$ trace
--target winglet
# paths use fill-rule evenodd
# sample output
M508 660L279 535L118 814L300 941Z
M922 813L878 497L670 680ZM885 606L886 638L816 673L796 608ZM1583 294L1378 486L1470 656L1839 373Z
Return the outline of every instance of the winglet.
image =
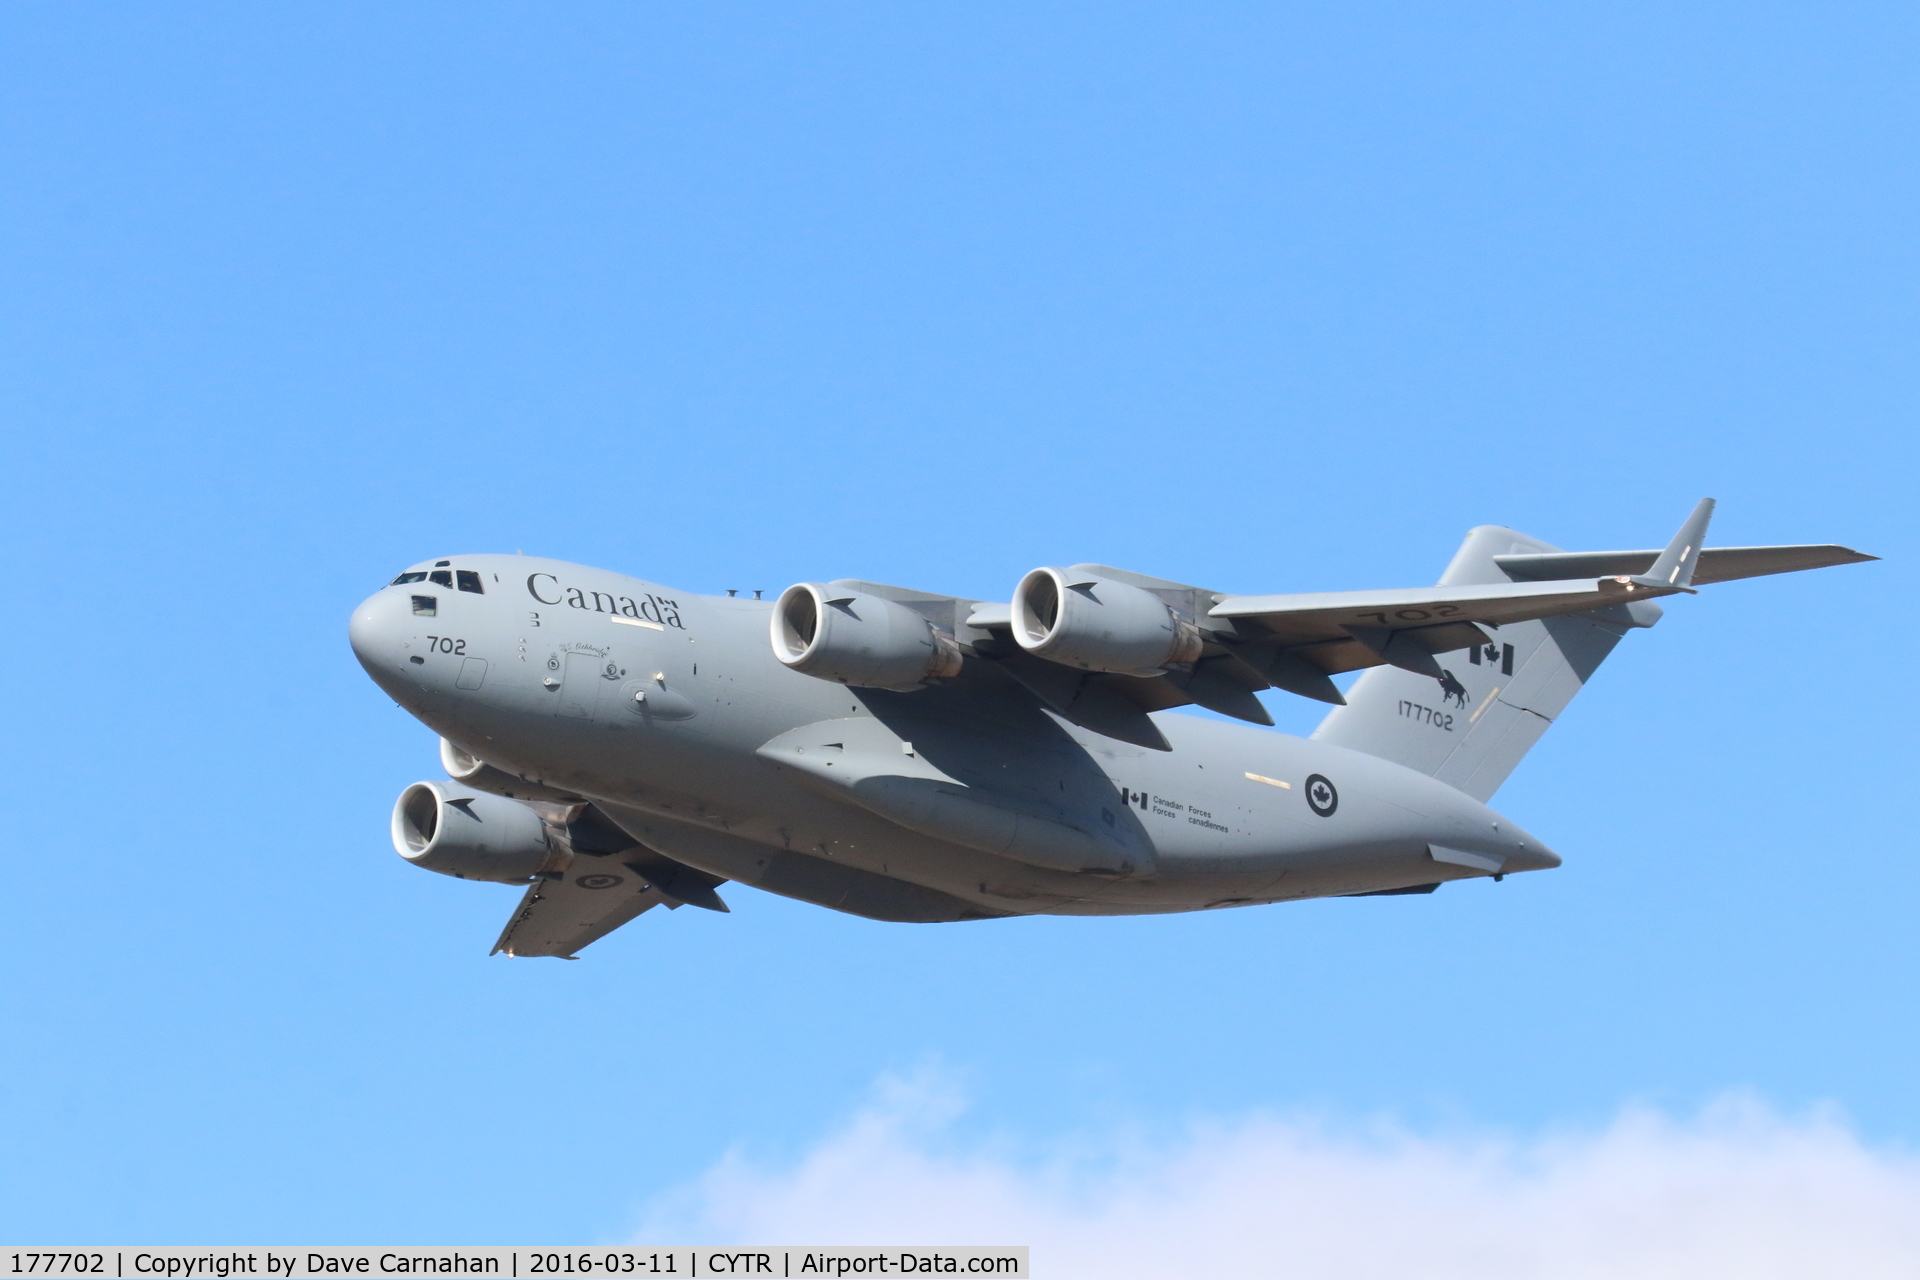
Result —
M1635 580L1645 585L1689 590L1704 542L1707 528L1716 504L1712 498L1703 498L1672 540L1645 575L1638 576Z

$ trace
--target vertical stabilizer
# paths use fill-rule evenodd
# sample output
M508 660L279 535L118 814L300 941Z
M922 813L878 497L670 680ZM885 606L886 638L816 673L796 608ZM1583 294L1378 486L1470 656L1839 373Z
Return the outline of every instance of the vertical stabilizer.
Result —
M1388 759L1439 779L1484 802L1490 798L1630 628L1652 626L1661 612L1651 601L1540 620L1484 627L1490 643L1435 655L1441 672L1437 678L1390 665L1371 668L1353 685L1345 706L1333 709L1316 731L1313 738ZM1438 585L1505 584L1511 580L1494 557L1554 553L1560 549L1501 526L1482 526L1470 531ZM1704 504L1686 530L1695 537L1676 541L1675 562L1662 570L1691 574L1710 504Z

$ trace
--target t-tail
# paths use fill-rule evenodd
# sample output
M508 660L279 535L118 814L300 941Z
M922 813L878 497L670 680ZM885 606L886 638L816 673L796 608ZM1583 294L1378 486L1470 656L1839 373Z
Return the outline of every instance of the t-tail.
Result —
M1663 609L1644 595L1690 593L1703 584L1876 559L1835 545L1720 548L1703 547L1714 501L1703 499L1664 551L1567 552L1509 528L1482 526L1469 533L1439 582L1439 588L1515 587L1521 584L1592 582L1622 591L1621 602L1528 620L1479 624L1484 641L1438 653L1414 643L1402 647L1412 657L1397 661L1392 644L1377 643L1392 664L1369 668L1314 733L1314 739L1366 752L1435 777L1484 802L1491 797L1629 630L1653 626Z

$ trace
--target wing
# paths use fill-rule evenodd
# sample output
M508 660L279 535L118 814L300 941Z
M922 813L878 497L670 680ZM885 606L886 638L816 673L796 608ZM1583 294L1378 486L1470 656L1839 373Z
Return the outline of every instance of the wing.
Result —
M577 958L576 952L666 900L645 877L617 865L611 868L585 867L577 860L566 872L552 873L529 888L493 948L493 954Z
M1546 552L1495 557L1493 563L1510 581L1385 591L1222 597L1208 615L1257 628L1282 649L1329 673L1386 663L1438 678L1442 673L1433 656L1490 640L1482 628L1572 614L1596 616L1624 626L1649 626L1661 616L1655 598L1694 590L1692 586L1877 559L1839 545L1700 548L1714 503L1704 500L1666 549L1618 552Z
M1086 673L1031 657L1011 641L1009 606L983 603L968 615L967 624L992 635L972 646L1055 711L1087 728L1145 746L1166 749L1165 740L1146 713L1191 704L1266 726L1273 722L1254 694L1273 687L1337 705L1344 702L1330 675L1389 663L1439 677L1434 655L1490 641L1482 627L1564 614L1614 609L1686 590L1683 586L1644 583L1625 578L1287 595L1233 596L1100 566L1074 566L1149 589L1205 626L1202 656L1190 668L1152 677Z
M1252 625L1257 638L1329 674L1389 663L1438 678L1434 655L1491 641L1483 628L1575 613L1625 609L1690 588L1646 582L1623 575L1607 578L1368 591L1225 597L1209 611L1209 616Z
M1184 616L1204 621L1203 652L1194 664L1151 677L1085 672L1031 656L1011 638L1012 608L1005 603L974 601L850 579L833 583L908 605L954 635L974 662L961 678L987 678L982 665L1065 719L1098 733L1155 750L1169 750L1169 744L1148 713L1191 704L1268 727L1274 722L1255 694L1273 687L1338 705L1345 701L1328 675L1389 661L1342 630L1321 628L1305 639L1273 632L1252 615L1244 621L1225 616L1208 617L1220 602L1260 598L1228 596L1208 589L1098 564L1071 567L1151 591ZM1452 637L1452 648L1485 641L1484 633L1468 626Z
M714 890L725 880L676 861L639 842L593 805L582 805L564 825L564 861L560 869L547 871L529 888L495 944L492 954L577 958L576 952L654 907L690 904L721 912L729 910Z
M1701 502L1665 550L1527 554L1494 559L1508 581L1372 591L1235 596L1101 565L1071 567L1148 590L1201 628L1203 651L1192 665L1149 677L1085 672L1035 658L1013 642L1011 607L860 582L846 585L908 605L953 634L970 657L980 659L1062 717L1105 735L1164 751L1169 745L1147 713L1191 704L1267 726L1274 723L1254 695L1272 687L1340 706L1345 702L1330 676L1388 664L1437 678L1443 675L1434 655L1491 643L1487 628L1571 614L1587 614L1623 627L1649 627L1661 614L1655 600L1709 583L1876 559L1838 545L1701 548L1713 502Z
M1879 558L1836 544L1709 548L1701 551L1692 582L1699 585L1869 561ZM1598 552L1566 552L1496 556L1493 562L1514 580L1530 581L1647 573L1660 553L1656 550Z
M1042 703L1067 720L1105 735L1157 750L1169 750L1169 744L1147 713L1187 705L1199 705L1219 713L1270 727L1274 722L1254 694L1278 686L1337 703L1341 697L1325 674L1279 652L1275 645L1243 642L1234 623L1216 624L1204 633L1203 653L1191 666L1150 677L1085 672L1033 657L1011 639L1012 609L1003 603L977 602L959 616L972 653L987 660ZM1200 617L1223 596L1208 589L1103 565L1088 564L1071 567L1151 591L1185 616Z

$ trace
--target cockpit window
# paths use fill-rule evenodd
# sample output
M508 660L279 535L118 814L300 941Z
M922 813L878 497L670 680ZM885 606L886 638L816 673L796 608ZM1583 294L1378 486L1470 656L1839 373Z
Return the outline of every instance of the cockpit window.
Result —
M451 573L446 570L435 570L428 574L429 580L437 585L452 589L454 584Z
M390 585L402 585L420 582L425 580L427 576L425 570L401 573Z
M484 594L484 589L480 576L476 571L456 570L459 591L478 594Z
M412 611L415 615L428 616L437 616L437 597L431 596L413 595L411 599L412 605Z

